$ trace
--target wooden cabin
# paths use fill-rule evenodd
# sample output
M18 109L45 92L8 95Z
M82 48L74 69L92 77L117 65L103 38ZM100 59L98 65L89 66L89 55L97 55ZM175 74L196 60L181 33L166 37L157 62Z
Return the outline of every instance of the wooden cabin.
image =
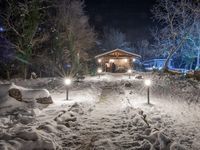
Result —
M104 72L118 72L120 73L127 72L128 69L134 69L134 65L133 65L135 61L139 60L141 57L141 56L134 53L129 52L121 49L116 49L114 50L113 50L100 54L96 56L95 57L97 63L99 67L101 67Z

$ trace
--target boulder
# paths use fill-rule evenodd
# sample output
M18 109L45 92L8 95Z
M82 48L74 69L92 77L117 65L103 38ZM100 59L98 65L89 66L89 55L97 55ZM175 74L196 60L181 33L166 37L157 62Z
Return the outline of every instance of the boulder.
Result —
M130 83L125 83L125 87L132 87L132 84Z
M141 75L136 75L135 78L138 79L143 79L143 76Z
M48 97L36 98L37 103L44 104L52 104L53 102L52 98L51 97L51 96Z
M8 94L9 92L9 96L19 101L22 101L22 95L20 90L16 88L11 88L10 90L9 88Z

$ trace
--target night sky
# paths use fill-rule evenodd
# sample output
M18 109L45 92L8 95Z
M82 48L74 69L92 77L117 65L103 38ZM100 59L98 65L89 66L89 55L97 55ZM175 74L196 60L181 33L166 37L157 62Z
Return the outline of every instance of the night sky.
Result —
M149 28L154 25L152 19L151 21L152 15L150 11L150 10L155 3L155 0L85 0L85 4L86 6L85 10L86 12L89 16L91 25L93 25L97 31L102 31L103 27L107 26L116 28L118 29L127 35L128 40L132 42L135 42L142 39L148 39L149 37Z

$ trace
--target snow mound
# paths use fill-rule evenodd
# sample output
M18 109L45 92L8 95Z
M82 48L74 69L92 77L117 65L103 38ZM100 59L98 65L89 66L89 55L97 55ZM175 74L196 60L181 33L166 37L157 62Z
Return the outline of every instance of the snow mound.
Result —
M0 87L0 110L1 114L4 114L13 112L17 110L22 110L26 111L28 110L32 110L35 108L44 108L48 106L48 104L54 103L53 102L49 93L46 89L29 89L18 86L14 84L1 84Z

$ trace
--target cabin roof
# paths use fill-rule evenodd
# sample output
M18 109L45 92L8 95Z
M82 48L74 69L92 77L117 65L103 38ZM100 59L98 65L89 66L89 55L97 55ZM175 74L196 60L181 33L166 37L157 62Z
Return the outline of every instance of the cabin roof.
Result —
M104 56L110 54L114 52L120 52L136 57L141 58L141 56L137 54L130 52L120 49L116 49L106 52L103 53L95 56L95 58L103 57Z

